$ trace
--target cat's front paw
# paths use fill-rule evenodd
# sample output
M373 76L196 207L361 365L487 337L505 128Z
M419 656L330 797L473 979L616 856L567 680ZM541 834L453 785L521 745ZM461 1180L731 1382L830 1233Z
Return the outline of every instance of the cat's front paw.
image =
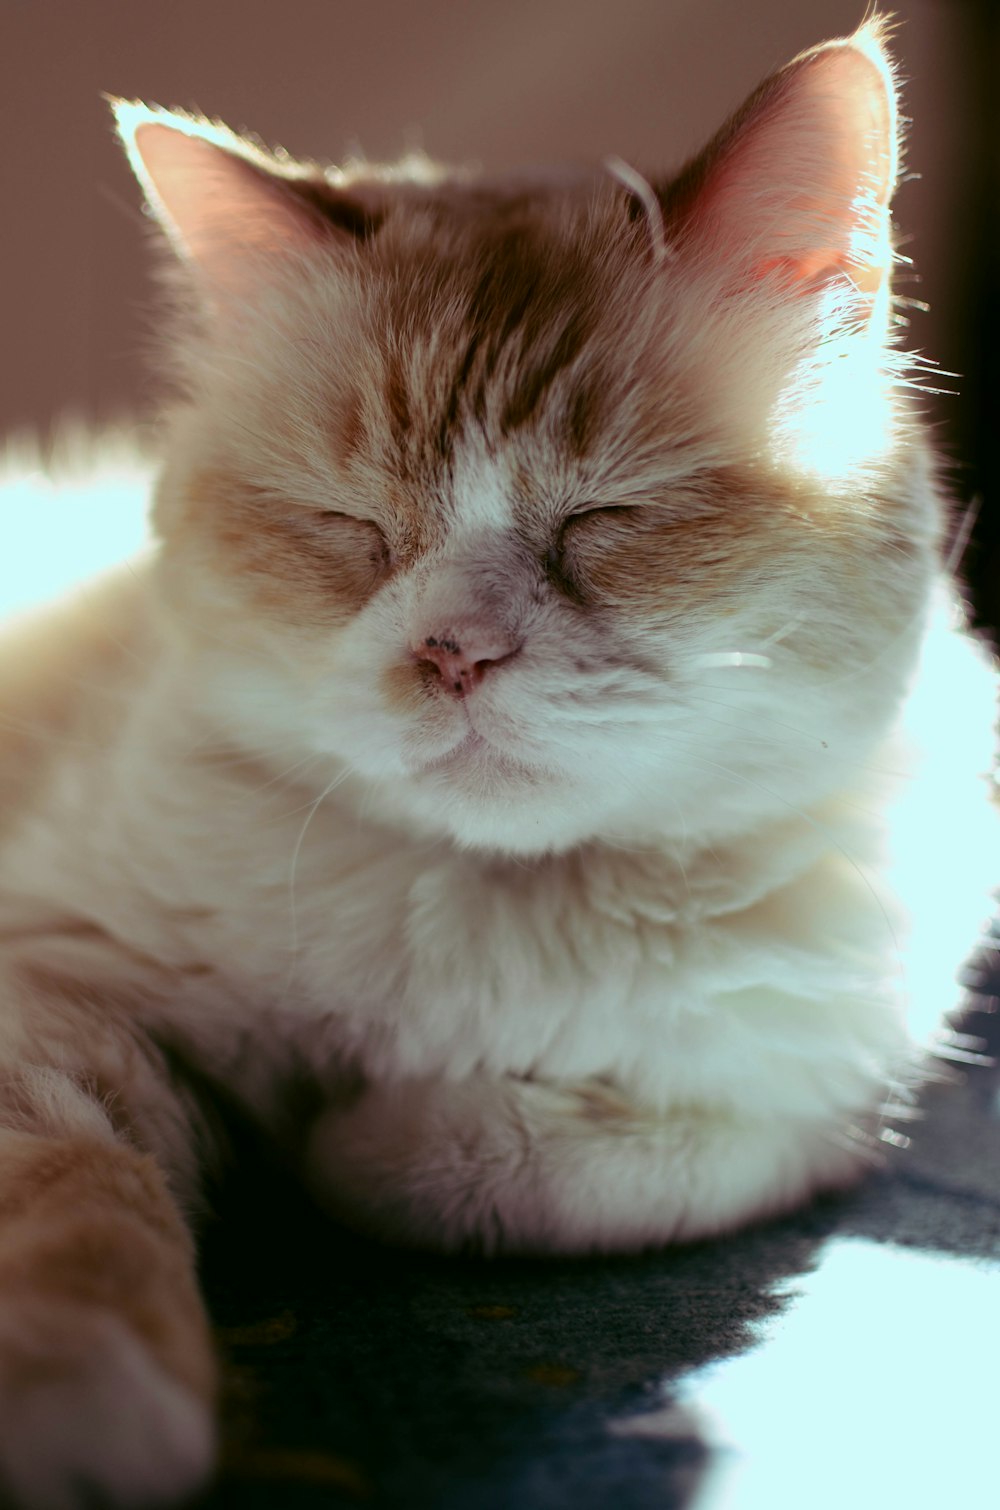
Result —
M332 1105L316 1120L307 1149L304 1173L319 1199L335 1216L370 1234L403 1245L450 1251L466 1249L528 1253L625 1251L716 1234L748 1221L789 1208L817 1190L845 1185L862 1167L858 1152L833 1136L840 1128L833 1114L813 1119L738 1114L731 1109L697 1102L658 1112L631 1099L610 1081L550 1082L478 1075L455 1081L425 1079L371 1084L347 1106Z
M0 1303L0 1504L18 1510L79 1510L97 1504L131 1510L176 1504L204 1485L211 1472L215 1455L214 1419L208 1404L170 1376L148 1349L115 1314L94 1308L46 1305L35 1299L18 1306L6 1297Z

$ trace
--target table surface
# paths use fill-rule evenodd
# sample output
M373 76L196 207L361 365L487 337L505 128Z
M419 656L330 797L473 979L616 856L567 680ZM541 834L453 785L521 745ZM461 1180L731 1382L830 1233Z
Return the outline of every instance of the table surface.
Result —
M203 1510L303 1510L307 1507L384 1506L397 1510L601 1510L863 1510L898 1503L910 1510L995 1507L1000 1499L993 1447L1000 1385L1000 1073L982 1064L928 1090L908 1148L889 1148L887 1164L849 1196L823 1199L793 1216L723 1239L630 1258L551 1262L447 1260L383 1250L338 1231L279 1179L248 1164L236 1179L206 1237L203 1271L225 1363L225 1466ZM1000 963L987 956L964 1028L1000 1054Z

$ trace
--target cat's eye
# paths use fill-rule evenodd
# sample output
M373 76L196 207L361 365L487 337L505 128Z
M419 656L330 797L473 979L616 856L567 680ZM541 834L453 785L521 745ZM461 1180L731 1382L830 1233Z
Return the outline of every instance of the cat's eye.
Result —
M394 555L381 529L372 521L337 509L311 509L299 515L296 524L296 531L302 539L310 542L312 548L324 554L361 553L370 559L374 567L383 570L394 565Z
M611 524L625 526L631 517L637 516L642 508L639 504L597 504L579 509L564 519L555 538L545 553L544 566L547 578L562 594L576 601L583 601L585 595L574 566L574 537L578 537L582 542L590 533L587 526L597 521L609 520Z
M562 522L554 539L546 551L543 562L547 578L559 592L575 600L579 600L579 591L573 579L568 553L573 531L585 522L587 518L601 512L600 506L593 509L581 510L571 515Z
M624 503L616 504L595 504L578 510L569 516L564 526L579 520L585 520L598 517L627 516L636 510L639 505Z
M319 525L345 526L359 535L363 534L384 542L382 530L372 520L359 517L341 510L331 509L324 509L316 512L313 517Z
M606 522L614 526L626 524L641 512L640 505L622 503L620 504L597 504L577 510L566 518L559 529L558 540L563 542L578 530L596 522Z

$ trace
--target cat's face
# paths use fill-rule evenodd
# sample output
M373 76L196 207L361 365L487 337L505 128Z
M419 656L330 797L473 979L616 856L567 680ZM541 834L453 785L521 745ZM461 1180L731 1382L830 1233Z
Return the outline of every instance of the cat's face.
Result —
M317 755L322 787L344 764L368 786L371 812L471 845L529 854L601 835L636 843L653 830L712 837L816 796L869 748L899 695L916 639L932 554L926 494L898 437L878 320L882 281L862 259L855 222L840 230L850 254L810 244L719 230L717 202L752 189L767 112L734 167L732 147L660 192L657 212L609 178L546 188L455 182L310 187L260 205L290 247L213 269L212 302L187 357L194 402L180 410L158 508L165 602L190 646L218 721L286 760ZM858 153L866 183L880 164L869 127ZM837 465L819 465L807 447L832 435ZM853 386L866 412L844 406ZM190 127L170 133L189 151ZM866 56L869 89L883 86Z

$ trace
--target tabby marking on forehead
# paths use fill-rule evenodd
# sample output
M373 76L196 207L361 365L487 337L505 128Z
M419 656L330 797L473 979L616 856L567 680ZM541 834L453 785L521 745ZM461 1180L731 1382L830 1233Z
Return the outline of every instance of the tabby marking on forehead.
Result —
M500 201L478 225L461 218L435 226L430 240L408 238L395 226L380 254L396 273L405 268L405 282L395 276L376 313L376 341L391 332L405 331L406 345L391 341L380 393L386 418L405 465L418 447L425 460L449 463L458 442L478 430L493 449L533 424L556 396L563 411L566 437L572 451L580 450L589 440L596 388L587 352L613 297L618 239L633 235L618 203L608 203L604 260L595 257L594 205L567 197L553 217L551 204Z

